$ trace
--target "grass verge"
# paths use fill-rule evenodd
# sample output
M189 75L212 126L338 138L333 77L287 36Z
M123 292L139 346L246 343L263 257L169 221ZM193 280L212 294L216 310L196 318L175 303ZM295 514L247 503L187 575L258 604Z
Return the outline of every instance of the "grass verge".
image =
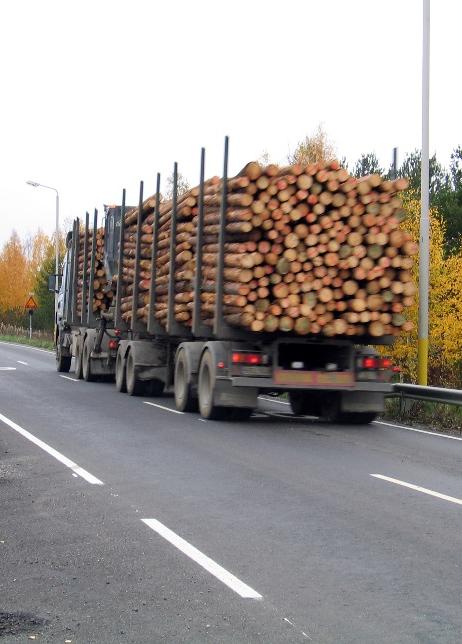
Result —
M387 398L385 414L381 417L385 420L409 425L421 429L431 429L436 432L447 433L458 436L462 436L462 407L455 405L449 405L438 403L419 401L404 399L401 403L399 398Z
M34 338L31 339L27 337L16 335L4 335L0 334L0 341L8 342L27 345L47 349L54 350L54 345L51 340Z

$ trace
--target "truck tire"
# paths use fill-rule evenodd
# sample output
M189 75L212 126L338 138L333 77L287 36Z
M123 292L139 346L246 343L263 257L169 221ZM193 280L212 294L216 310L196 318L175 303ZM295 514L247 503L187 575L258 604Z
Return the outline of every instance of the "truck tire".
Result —
M82 367L83 379L87 382L91 382L95 380L95 377L91 369L91 356L92 344L91 340L88 336L84 342L82 356Z
M350 424L363 425L368 424L374 421L377 417L377 413L373 412L339 412L333 421L342 424Z
M211 352L207 350L202 355L199 369L198 392L199 409L201 416L207 419L214 419L216 420L223 419L229 411L228 408L215 405L213 402L215 385L216 373L214 361Z
M176 355L174 379L174 390L175 402L177 410L185 412L196 412L198 408L198 400L193 392L188 371L188 364L184 349L180 349Z
M121 350L119 349L116 359L115 378L116 388L118 392L124 393L127 391L126 382L126 368L125 359L123 355Z
M79 341L77 341L76 348L76 352L74 362L74 369L75 375L77 379L83 379L83 373L82 350L82 343Z
M144 382L137 379L135 369L135 364L133 356L131 350L128 354L126 361L126 390L129 396L136 396L143 395L144 391L145 391Z
M62 348L58 341L58 343L56 346L56 367L58 372L68 373L70 369L72 357L70 356L64 356L62 353Z

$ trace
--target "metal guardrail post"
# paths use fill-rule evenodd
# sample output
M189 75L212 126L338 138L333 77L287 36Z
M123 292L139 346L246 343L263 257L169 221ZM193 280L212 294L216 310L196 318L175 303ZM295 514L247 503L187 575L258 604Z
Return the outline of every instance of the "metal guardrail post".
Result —
M462 405L462 390L417 385L405 383L395 383L393 387L394 394L400 396L401 400L408 399L445 404Z

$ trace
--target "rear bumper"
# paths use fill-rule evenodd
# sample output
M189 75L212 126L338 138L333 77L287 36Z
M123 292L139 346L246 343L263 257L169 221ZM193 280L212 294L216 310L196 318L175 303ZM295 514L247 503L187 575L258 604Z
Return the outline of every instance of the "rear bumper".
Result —
M388 394L393 391L393 383L362 381L357 381L352 385L347 386L343 385L336 386L332 384L326 385L313 385L309 386L305 385L284 385L276 384L272 378L254 377L231 377L231 383L233 387L249 387L261 389L282 390L302 390L319 391L360 392L370 392Z

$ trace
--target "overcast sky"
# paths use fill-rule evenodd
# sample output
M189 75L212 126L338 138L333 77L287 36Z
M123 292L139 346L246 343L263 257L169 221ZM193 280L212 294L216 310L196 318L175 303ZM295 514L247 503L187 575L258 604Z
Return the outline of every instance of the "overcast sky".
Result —
M28 178L59 189L62 220L69 220L105 203L120 202L122 187L127 188L129 203L137 203L139 179L145 179L147 192L154 193L155 173L170 174L174 160L192 185L198 182L200 146L207 148L207 175L220 174L224 134L230 134L230 172L236 172L248 161L267 151L273 159L283 161L299 140L323 124L339 155L354 161L362 152L375 151L382 163L388 167L393 147L398 145L400 157L420 145L422 0L288 0L178 1L56 0L5 0L0 3L1 110L0 115L0 244L6 240L14 227L22 237L40 227L49 233L54 225L54 192L25 185ZM458 0L432 0L430 149L447 165L451 149L462 142L462 100L460 38L462 3Z

